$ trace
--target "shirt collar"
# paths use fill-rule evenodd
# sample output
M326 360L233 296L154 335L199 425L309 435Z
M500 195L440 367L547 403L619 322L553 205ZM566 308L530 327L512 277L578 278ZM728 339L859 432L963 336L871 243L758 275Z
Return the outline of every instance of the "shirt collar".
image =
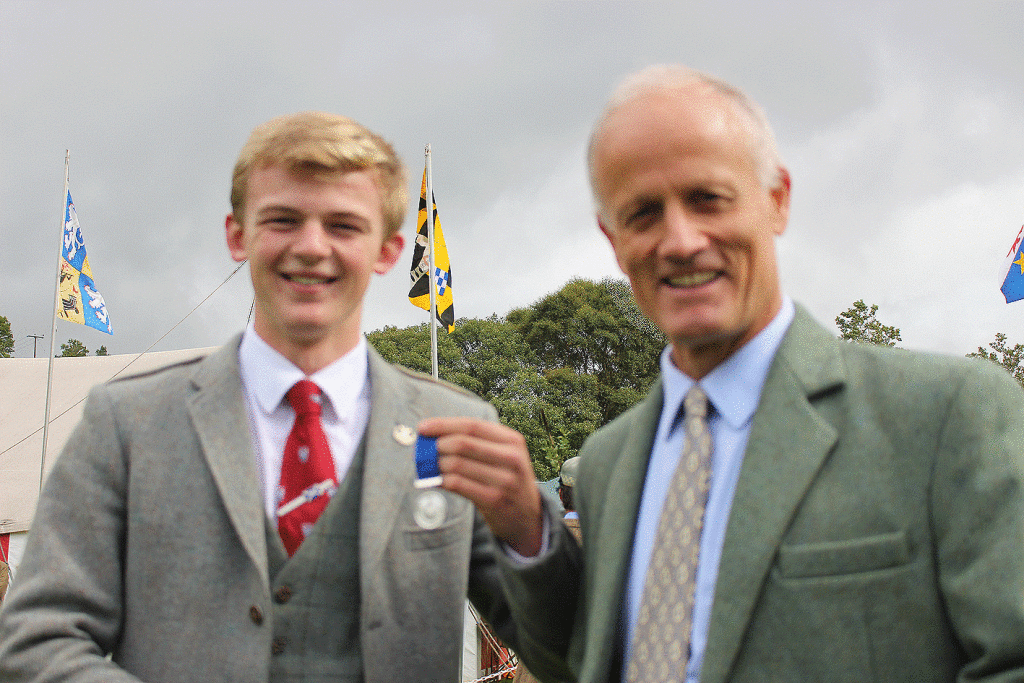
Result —
M297 382L307 377L301 370L261 338L250 324L243 334L239 349L240 372L245 386L265 414L270 414L281 405L288 390ZM368 388L368 349L365 337L360 336L357 345L346 354L310 376L326 396L324 417L328 419L341 419L354 414L356 402Z
M773 359L795 315L795 305L788 296L784 296L782 307L770 323L752 339L709 373L700 382L717 414L733 429L742 429L749 425L757 408L761 392ZM671 360L671 345L662 352L660 359L664 399L660 427L661 433L668 434L677 422L683 398L695 382L676 367Z

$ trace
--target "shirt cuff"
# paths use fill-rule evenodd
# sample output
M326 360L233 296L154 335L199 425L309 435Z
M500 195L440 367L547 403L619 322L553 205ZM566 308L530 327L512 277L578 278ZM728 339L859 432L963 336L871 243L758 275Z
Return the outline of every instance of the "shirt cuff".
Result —
M538 562L551 547L551 537L553 526L546 508L544 508L543 513L542 546L536 555L531 557L523 556L502 540L499 544L508 558L516 565L523 567L528 567Z

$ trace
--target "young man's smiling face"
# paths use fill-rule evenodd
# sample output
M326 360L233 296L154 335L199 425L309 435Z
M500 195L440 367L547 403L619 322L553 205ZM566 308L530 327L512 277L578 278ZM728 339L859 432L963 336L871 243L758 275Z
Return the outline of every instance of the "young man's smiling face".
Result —
M594 150L595 191L601 204L600 226L613 246L619 265L630 279L640 309L665 333L673 346L673 361L686 373L698 379L767 326L782 305L773 240L784 231L788 216L789 180L783 169L779 186L766 189L759 175L747 129L719 95L697 83L686 91L648 92L613 112L602 128Z
M372 170L353 171L324 176L297 175L280 165L255 169L250 178L243 216L227 216L226 233L229 250L235 261L249 260L255 298L254 329L265 341L310 374L320 367L306 367L296 359L315 351L316 365L323 366L347 353L359 340L363 299L372 274L384 274L396 263L405 242L400 234L385 237L380 193Z

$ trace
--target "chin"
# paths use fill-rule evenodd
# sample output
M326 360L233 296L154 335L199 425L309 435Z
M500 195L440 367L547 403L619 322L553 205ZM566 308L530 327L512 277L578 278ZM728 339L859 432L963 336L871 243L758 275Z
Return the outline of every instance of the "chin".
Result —
M328 327L324 322L315 320L294 320L289 322L285 327L285 335L294 343L302 345L309 345L314 344L326 336Z
M692 348L699 348L703 346L718 345L725 343L730 343L742 336L742 332L721 324L704 323L676 327L667 336L675 344Z
M714 338L728 333L729 327L720 320L710 316L687 316L664 320L661 329L665 332L666 336L673 339L697 341L704 339Z

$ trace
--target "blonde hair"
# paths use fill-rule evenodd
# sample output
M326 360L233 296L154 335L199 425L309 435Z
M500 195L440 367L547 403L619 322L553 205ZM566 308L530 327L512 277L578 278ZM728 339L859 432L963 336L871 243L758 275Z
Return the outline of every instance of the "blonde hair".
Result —
M254 170L280 164L285 166L291 173L320 177L353 171L372 170L380 193L385 238L397 233L403 223L408 201L407 179L404 165L390 144L381 137L355 121L346 117L322 112L302 112L274 118L255 128L242 149L234 167L230 199L234 215L240 220L244 213L249 181Z

